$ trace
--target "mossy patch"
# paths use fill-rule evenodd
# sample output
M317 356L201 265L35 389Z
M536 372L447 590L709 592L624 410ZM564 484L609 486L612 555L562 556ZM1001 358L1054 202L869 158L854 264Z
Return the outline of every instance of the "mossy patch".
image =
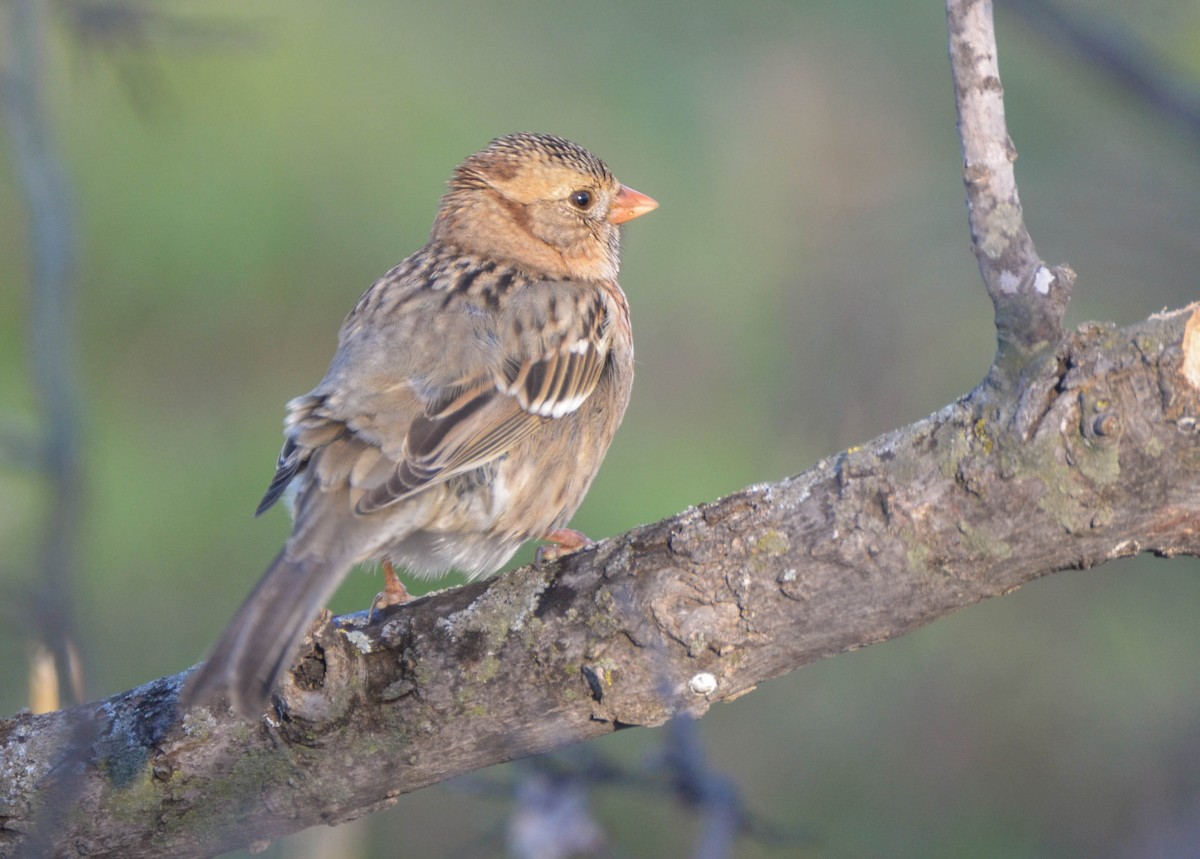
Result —
M755 540L751 548L751 554L771 558L785 555L790 549L790 540L786 533L773 529L765 532Z
M959 522L958 527L963 547L967 554L972 557L993 560L1001 560L1009 558L1014 553L1010 544L994 536L984 528L974 528L965 522Z

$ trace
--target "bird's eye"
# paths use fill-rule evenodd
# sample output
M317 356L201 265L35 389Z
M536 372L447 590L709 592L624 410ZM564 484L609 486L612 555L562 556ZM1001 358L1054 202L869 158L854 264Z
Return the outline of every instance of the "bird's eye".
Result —
M593 198L591 193L586 190L578 190L571 193L569 199L574 206L581 210L586 210L591 206Z

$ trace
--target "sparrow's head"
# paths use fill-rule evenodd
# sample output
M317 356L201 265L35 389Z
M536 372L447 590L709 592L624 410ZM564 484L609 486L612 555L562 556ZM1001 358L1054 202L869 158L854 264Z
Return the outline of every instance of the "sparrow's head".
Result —
M614 280L619 266L619 225L657 207L656 201L621 184L602 161L587 150L563 138L536 133L518 133L494 139L485 149L469 157L456 169L440 207L431 238L481 254L510 260L547 276Z

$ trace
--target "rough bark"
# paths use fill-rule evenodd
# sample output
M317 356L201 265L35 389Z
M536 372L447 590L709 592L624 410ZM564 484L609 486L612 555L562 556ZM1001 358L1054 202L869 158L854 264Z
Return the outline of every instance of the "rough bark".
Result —
M1041 264L1022 222L996 69L990 2L949 0L948 9L972 237L995 310L1000 343L994 368L975 391L924 420L828 459L780 483L754 487L615 538L543 570L529 568L396 607L369 622L359 614L320 624L270 713L253 725L204 708L178 715L174 705L185 674L164 678L99 703L0 722L0 855L204 856L316 825L350 820L391 804L396 796L467 771L635 725L656 725L680 713L695 715L813 660L888 639L987 597L1007 593L1036 577L1145 551L1200 554L1200 304L1152 317L1126 330L1096 323L1064 335L1060 326L1074 275Z

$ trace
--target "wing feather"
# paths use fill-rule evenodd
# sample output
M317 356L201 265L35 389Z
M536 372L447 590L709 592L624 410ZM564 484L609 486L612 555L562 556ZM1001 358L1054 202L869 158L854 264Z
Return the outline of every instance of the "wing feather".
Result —
M413 421L405 441L403 458L387 481L364 495L356 507L360 513L369 513L395 503L423 489L485 465L504 455L548 420L557 420L578 410L596 388L608 358L608 319L602 296L590 295L587 306L567 320L562 330L533 354L519 354L520 340L497 362L498 368L472 386L452 392L441 403Z
M427 488L494 462L548 421L558 420L578 410L598 386L609 356L609 319L604 298L598 291L571 294L575 312L562 315L563 299L555 283L538 284L547 301L529 303L514 320L507 340L500 336L498 354L490 367L480 367L437 392L409 424L401 446L384 446L386 412L366 411L344 414L347 405L315 392L292 401L287 422L287 438L277 464L276 472L257 511L261 514L281 497L289 483L305 470L315 467L315 479L322 485L344 479L363 492L356 505L357 513L366 514L383 509Z

